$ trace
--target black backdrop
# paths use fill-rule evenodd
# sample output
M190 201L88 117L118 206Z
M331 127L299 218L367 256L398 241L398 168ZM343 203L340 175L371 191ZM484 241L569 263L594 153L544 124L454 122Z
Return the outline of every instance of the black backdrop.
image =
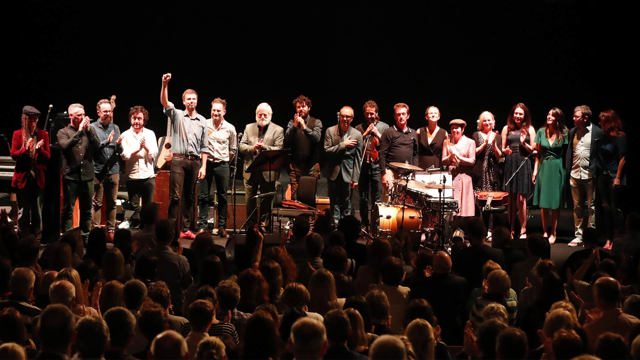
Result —
M45 113L50 103L54 113L61 112L72 102L84 103L90 116L95 118L96 100L117 94L116 122L123 130L128 128L127 114L129 106L142 104L152 112L149 126L159 137L166 132L166 123L158 99L162 73L172 71L174 78L170 84L170 100L182 108L180 94L187 87L196 89L200 94L199 113L209 115L209 101L218 95L228 100L227 118L241 131L246 123L253 121L255 106L265 100L274 107L274 121L284 126L294 111L290 100L303 93L313 100L312 112L328 126L334 124L336 111L346 103L356 108L356 123L362 119L359 111L363 102L371 98L380 103L382 119L392 123L392 104L402 101L411 105L410 127L423 126L426 105L439 105L442 115L441 126L458 117L468 121L467 134L472 132L478 115L485 109L493 112L501 128L512 105L521 100L530 106L536 127L542 125L548 109L557 105L570 117L574 105L589 104L596 113L610 107L621 113L628 133L637 132L631 97L637 76L635 48L637 28L630 2L585 0L495 1L399 1L370 3L366 1L266 1L255 4L235 1L172 2L168 4L130 1L25 1L13 4L15 11L6 13L0 27L6 67L2 77L4 90L0 132L9 136L19 125L19 113L24 104L32 104ZM636 162L633 153L629 158L632 165Z

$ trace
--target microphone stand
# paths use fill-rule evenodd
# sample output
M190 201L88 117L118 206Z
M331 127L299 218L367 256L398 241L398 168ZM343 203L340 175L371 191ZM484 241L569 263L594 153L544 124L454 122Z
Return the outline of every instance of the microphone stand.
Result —
M234 158L234 162L233 171L231 176L232 186L232 193L233 201L232 199L233 213L234 216L233 221L233 233L237 235L237 231L236 220L237 216L236 195L236 178L237 166L239 154L239 144L236 144L236 153ZM238 133L238 137L241 139L242 133Z
M527 161L533 155L537 153L536 151L532 151L524 158L518 167L511 176L505 183L505 188L508 186L511 181L520 170L522 167Z

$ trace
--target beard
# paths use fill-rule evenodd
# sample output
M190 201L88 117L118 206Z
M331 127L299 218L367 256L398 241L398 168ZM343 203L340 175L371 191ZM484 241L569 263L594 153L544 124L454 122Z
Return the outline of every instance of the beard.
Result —
M263 127L269 125L269 123L272 121L269 119L258 119L257 122L258 126Z

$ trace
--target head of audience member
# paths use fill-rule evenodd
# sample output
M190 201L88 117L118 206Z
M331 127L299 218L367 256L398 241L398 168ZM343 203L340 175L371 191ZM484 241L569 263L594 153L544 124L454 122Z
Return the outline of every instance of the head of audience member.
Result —
M194 273L197 277L200 273L200 266L204 257L214 253L214 249L217 248L213 238L213 234L209 231L204 231L197 234L195 238L191 243L190 252L192 255L193 261L190 262L191 268Z
M151 342L155 337L167 328L167 323L165 311L162 306L147 298L143 303L138 313L137 322L138 328L147 341Z
M260 264L260 270L268 284L269 288L269 300L273 303L278 303L281 293L283 289L283 278L281 266L280 267L279 263L272 259L264 259Z
M107 250L107 244L108 240L106 228L98 227L93 227L89 233L87 241L87 246L85 252L84 259L89 259L95 264L99 265L102 263L102 259Z
M159 246L169 246L175 238L175 225L173 221L168 219L160 219L156 222L155 231L156 241Z
M121 281L126 281L126 275L125 259L121 251L116 247L114 247L107 250L104 254L102 258L101 274L104 281L116 280Z
M343 306L344 310L350 309L354 309L358 311L362 318L365 331L370 333L372 326L370 313L367 302L364 296L360 295L355 295L347 298Z
M6 307L0 310L0 329L0 344L11 342L19 344L22 346L34 345L30 343L30 336L27 329L27 319L23 316L13 307Z
M370 312L371 322L373 327L379 326L383 326L388 327L391 323L390 307L391 307L389 300L385 292L379 289L375 288L368 291L365 297L368 308Z
M227 279L222 281L216 286L215 290L218 301L220 312L226 313L226 312L235 310L239 303L241 296L241 289L237 282L231 279Z
M466 237L469 242L471 246L478 246L482 244L484 239L486 235L486 228L483 221L480 217L474 217L470 218L467 224L467 228L465 233Z
M60 270L57 275L56 280L67 280L73 284L75 289L75 294L77 302L82 305L89 305L83 290L83 284L79 272L75 269L71 267L67 267Z
M215 317L215 309L213 304L209 300L198 299L191 303L188 307L186 315L191 325L192 331L206 333L211 325L213 320Z
M433 264L433 272L436 274L447 274L451 272L452 268L452 260L449 254L445 251L437 251L433 256L432 260Z
M115 307L112 307L103 314L103 318L109 329L109 342L108 347L110 351L122 353L133 339L136 329L136 318L130 310L124 307L119 306Z
M595 349L594 354L602 359L628 359L630 356L630 350L623 336L613 332L603 332L596 340Z
M405 277L404 263L400 258L393 256L388 256L383 262L381 266L381 279L383 284L390 286L396 287L400 285L403 281Z
M291 328L290 340L290 344L294 358L307 359L322 359L326 352L328 343L326 330L324 324L314 318L304 317L296 321Z
M149 350L149 359L154 360L165 360L187 359L188 351L188 346L186 341L181 334L173 330L165 330L154 337Z
M31 302L34 298L34 292L36 277L34 271L28 267L16 267L12 272L10 281L11 299L22 301Z
M251 313L255 310L256 306L269 301L268 293L269 287L267 282L259 269L248 268L240 272L238 276L237 282L240 287L242 295L237 308L241 311Z
M553 336L551 344L551 357L557 359L572 359L579 355L584 354L586 350L582 339L576 331L572 329L559 329Z
M226 348L225 343L219 338L215 336L204 337L197 345L196 355L195 359L200 360L227 360Z
M120 281L116 280L111 280L104 284L100 293L99 300L100 311L104 313L104 312L113 307L120 306L124 306L124 285Z
M245 325L244 340L241 351L243 358L249 359L256 358L278 358L280 351L280 347L278 331L276 324L270 314L264 311L256 311L250 316Z
M528 252L530 256L537 257L541 259L549 259L551 255L551 248L549 242L539 233L528 234L526 241L526 247Z
M27 355L24 347L14 342L5 342L0 345L0 358L7 360L27 360Z
M407 326L405 330L405 334L410 342L417 359L434 359L435 357L436 336L432 327L428 321L424 319L413 319Z
M485 280L483 280L483 284L485 293L490 294L495 294L504 296L508 296L511 285L511 281L509 276L507 272L501 269L491 271Z
M171 306L171 293L169 288L165 281L156 281L148 287L148 291L147 296L152 300L158 304L163 308L165 312L165 316L169 314Z
M323 321L327 336L330 345L347 345L347 341L352 330L349 318L342 309L333 309L326 313Z
M305 248L307 255L310 259L319 258L323 254L324 248L324 241L323 237L319 234L314 232L310 232L306 237L304 241L305 241Z
M74 286L70 281L66 280L55 280L49 288L49 299L51 304L61 304L65 305L71 309L73 309L75 305L76 301L76 290Z
M297 276L297 269L296 264L291 254L287 251L286 247L280 246L270 246L263 251L263 259L272 259L279 263L282 272L283 280L283 284L285 285L296 280Z
M348 264L348 255L346 249L342 246L337 245L333 245L326 248L326 250L322 253L323 265L324 268L332 272L334 275L339 274L343 274L346 272Z
M158 279L158 259L156 255L150 254L144 254L136 260L134 268L134 277L141 280L146 284L150 284Z
M123 296L124 306L132 312L135 313L138 311L144 300L147 295L147 287L145 283L138 279L129 279L124 285L123 292Z
M202 285L207 284L215 287L219 282L225 278L225 270L223 262L221 258L216 255L210 254L202 259L202 261L198 267L197 283Z
M505 226L498 226L494 228L492 234L492 247L503 249L506 248L510 248L513 244L513 240L511 236L509 228Z
M143 205L140 211L140 226L142 230L152 229L156 223L158 219L158 204L155 202L150 202L144 205Z
M386 360L390 359L405 360L409 359L407 349L403 341L398 336L390 335L381 335L374 340L369 349L369 359L374 360Z
M502 304L494 302L491 302L483 308L481 313L483 321L490 319L496 319L501 321L505 323L505 324L509 324L509 316L506 307Z
M362 316L358 310L354 308L348 308L344 310L344 311L349 320L351 327L351 331L347 341L347 345L350 350L362 353L366 351L369 345L367 338L367 334L365 330L364 321Z
M0 253L0 297L4 298L10 294L10 282L12 270L12 266L10 261L8 258L4 257Z
M311 226L307 216L302 214L295 216L292 227L292 241L301 240L305 238L309 233Z
M51 353L51 352L69 355L70 357L71 345L75 335L75 316L67 306L60 304L50 304L44 309L39 318L36 332L42 352Z
M133 237L132 233L130 229L116 229L114 233L114 247L120 250L123 256L125 264L131 264L132 260L133 248Z
M496 342L496 359L503 360L527 359L529 354L528 339L526 333L521 329L514 327L508 327L499 332Z
M611 277L600 277L595 282L593 286L593 294L595 303L597 307L603 310L607 310L617 308L621 306L622 294L620 283L615 279Z
M330 310L338 307L337 298L337 293L335 279L332 273L324 268L320 268L311 275L308 286L310 297L309 309L312 311L317 312L323 315Z
M264 127L270 124L272 118L273 112L271 107L268 103L264 102L258 105L255 112L256 116L256 121L259 127Z
M490 319L482 322L479 326L477 332L477 339L476 341L478 349L482 355L482 358L487 359L494 359L496 356L496 343L499 333L508 327L507 324L497 319Z
M75 345L79 358L94 359L98 359L104 356L104 355L109 338L109 330L104 320L100 317L85 316L79 319L75 326L76 338Z

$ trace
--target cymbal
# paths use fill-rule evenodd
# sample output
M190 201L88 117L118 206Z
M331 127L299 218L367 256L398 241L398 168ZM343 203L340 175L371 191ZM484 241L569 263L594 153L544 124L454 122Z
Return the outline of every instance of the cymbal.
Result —
M398 162L390 162L389 165L390 166L395 168L407 170L412 171L423 171L423 169L417 166L410 164Z
M449 185L442 184L428 183L423 185L426 186L424 187L431 189L453 189L453 186Z

